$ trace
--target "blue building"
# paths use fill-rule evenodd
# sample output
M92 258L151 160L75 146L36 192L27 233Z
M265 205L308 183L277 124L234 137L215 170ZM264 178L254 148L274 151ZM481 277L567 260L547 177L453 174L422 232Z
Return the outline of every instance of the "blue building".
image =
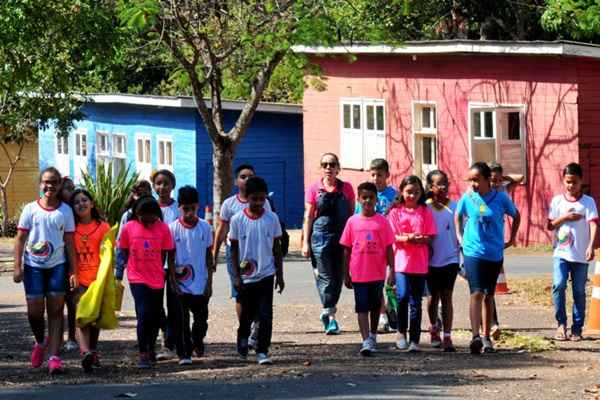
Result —
M212 203L212 145L191 97L174 97L127 95L94 95L83 108L85 118L75 123L75 127L68 138L57 138L54 128L50 128L39 133L39 169L54 165L65 175L72 176L76 183L81 179L81 171L96 171L96 167L102 163L111 163L116 172L130 164L146 180L154 170L166 168L174 172L177 178L177 187L194 184L199 190L202 206ZM259 106L250 126L237 151L234 166L246 163L254 165L258 175L266 179L280 217L291 227L301 227L303 208L303 165L302 110L300 105L264 103ZM244 102L224 101L226 130L233 125L243 106Z

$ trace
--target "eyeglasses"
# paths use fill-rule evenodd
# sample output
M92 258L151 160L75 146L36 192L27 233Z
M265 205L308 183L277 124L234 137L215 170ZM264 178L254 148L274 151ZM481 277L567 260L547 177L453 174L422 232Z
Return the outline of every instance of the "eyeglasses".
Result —
M338 166L337 162L321 162L321 167L324 168L331 167L329 168L334 168Z

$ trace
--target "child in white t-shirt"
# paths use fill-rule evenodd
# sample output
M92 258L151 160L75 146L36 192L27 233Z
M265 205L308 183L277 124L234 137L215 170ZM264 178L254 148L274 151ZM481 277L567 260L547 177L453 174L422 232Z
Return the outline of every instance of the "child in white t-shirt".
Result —
M204 220L198 218L199 198L197 190L190 186L183 186L178 193L178 199L180 218L169 225L175 244L175 270L178 287L180 292L178 295L179 307L176 306L174 330L175 342L180 365L188 365L192 363L191 355L194 350L198 358L204 355L204 339L208 326L208 303L212 293L212 256L210 251L213 241L212 227ZM190 331L190 311L193 315L193 325Z
M256 347L257 360L260 365L273 363L268 356L272 333L273 288L279 288L279 294L284 290L283 269L283 263L280 242L282 231L277 215L264 208L268 191L266 182L262 178L252 177L246 181L246 194L248 201L248 207L231 217L229 236L234 274L234 286L238 294L236 299L240 307L239 327L237 334L237 350L241 357L245 359L248 353L248 342L252 322L258 319L258 331Z
M576 163L570 163L563 170L563 183L565 190L564 194L556 195L551 201L548 219L548 229L554 231L554 265L552 295L558 327L555 336L555 340L568 340L566 325L567 321L565 298L565 293L569 274L571 277L574 302L573 309L573 322L570 339L574 341L582 340L582 329L584 324L586 300L585 287L588 275L588 262L593 259L593 247L597 232L598 214L596 204L593 198L582 193L582 182L583 174L581 166Z
M17 237L15 241L15 261L13 278L16 283L24 282L27 304L28 319L36 342L31 353L31 366L36 369L43 364L45 350L49 350L48 368L50 374L62 373L63 367L62 362L58 355L63 337L63 315L64 299L68 281L72 291L77 287L76 270L77 266L74 248L74 236L75 226L73 212L67 204L61 202L58 196L61 188L62 178L57 169L52 167L44 169L40 176L40 190L42 197L36 201L26 205L19 219ZM48 316L48 341L45 340L45 325L44 316L47 308Z

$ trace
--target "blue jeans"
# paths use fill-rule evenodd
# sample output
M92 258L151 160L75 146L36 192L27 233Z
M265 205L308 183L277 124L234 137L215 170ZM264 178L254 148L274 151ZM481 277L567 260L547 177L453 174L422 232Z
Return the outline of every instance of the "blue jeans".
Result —
M339 243L340 235L333 233L318 231L313 231L311 237L312 263L313 267L316 271L316 284L324 312L330 315L336 313L336 307L340 297L344 278L343 255L343 248Z
M161 312L163 301L163 289L153 289L144 284L138 283L130 283L131 292L134 299L137 322L137 337L139 352L143 353L154 352L161 321Z
M44 298L47 296L61 296L65 294L67 287L67 263L62 263L50 268L39 268L26 265L23 266L24 279L23 279L26 296L26 298L31 300Z
M407 274L396 271L396 288L399 306L398 313L398 332L406 334L410 319L409 341L418 344L420 340L422 315L422 299L426 281L427 275L423 274Z
M234 275L233 264L232 260L231 247L228 245L226 245L225 252L226 266L227 264L227 271L230 279L231 293L231 298L236 298L238 297L238 293L234 286Z
M573 303L573 322L571 330L573 334L581 335L585 317L586 298L585 287L588 275L588 269L589 265L586 263L570 262L561 258L554 258L552 296L555 309L555 317L559 325L567 326L567 320L565 298L565 293L569 275L570 273L572 281Z

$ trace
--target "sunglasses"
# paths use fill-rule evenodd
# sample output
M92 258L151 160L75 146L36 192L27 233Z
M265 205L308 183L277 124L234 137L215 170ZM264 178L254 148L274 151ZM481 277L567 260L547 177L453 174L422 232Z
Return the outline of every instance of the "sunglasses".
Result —
M335 162L321 162L321 167L324 168L331 167L329 168L334 168L338 166L339 165Z

